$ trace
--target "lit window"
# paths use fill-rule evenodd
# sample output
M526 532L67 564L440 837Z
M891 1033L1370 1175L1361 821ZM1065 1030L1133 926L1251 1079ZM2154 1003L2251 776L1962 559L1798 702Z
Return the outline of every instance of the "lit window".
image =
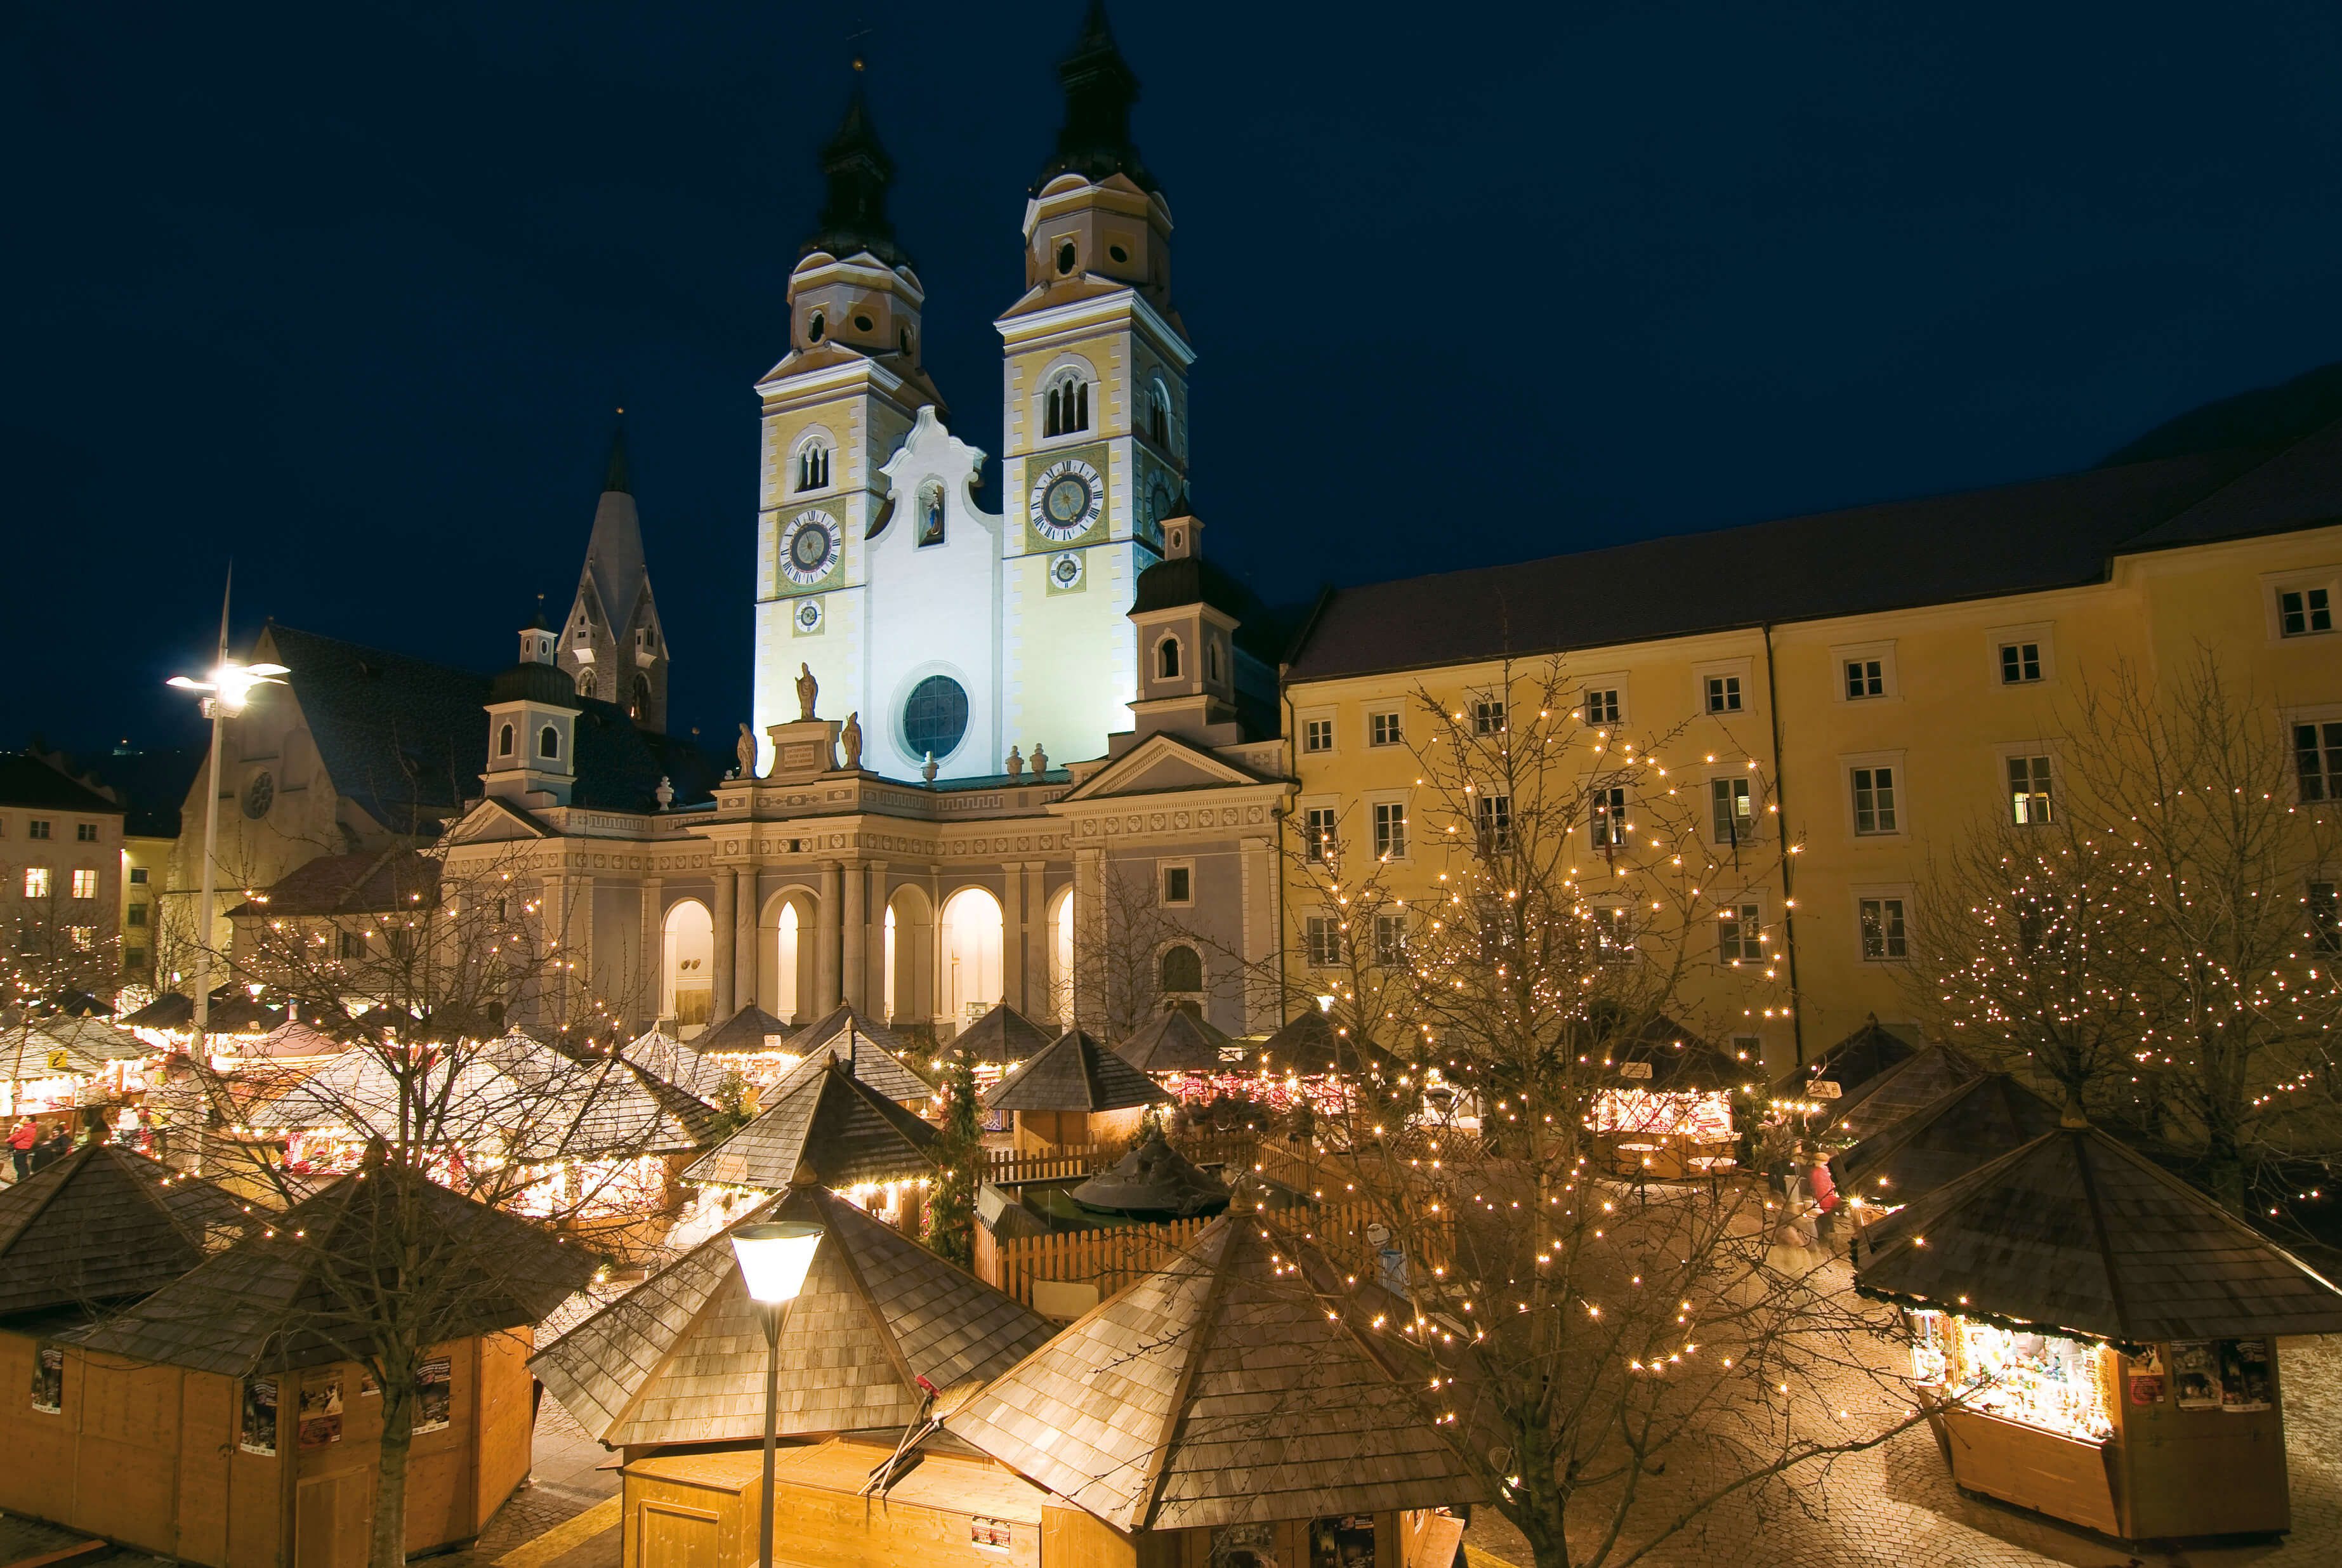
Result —
M1894 771L1891 767L1863 767L1851 770L1856 834L1893 834L1897 831Z
M46 840L51 837L52 824L50 821L43 819L33 819L28 824L28 837L36 840Z
M1510 831L1511 820L1511 804L1509 796L1482 793L1476 796L1476 827L1482 853L1509 853L1513 847Z
M1190 867L1183 865L1163 867L1163 902L1166 904L1186 904L1192 902L1192 871Z
M2328 953L2342 952L2342 886L2332 881L2310 883L2307 893L2310 934L2313 944L2317 950Z
M1305 858L1311 863L1330 864L1336 858L1337 844L1336 834L1336 811L1330 807L1309 807L1304 813Z
M1310 753L1331 752L1334 748L1334 722L1330 719L1310 719L1304 723L1304 751Z
M1622 963L1631 959L1635 953L1635 937L1632 911L1624 906L1612 905L1598 908L1592 912L1596 924L1598 956L1603 963Z
M1848 700L1881 697L1886 694L1883 661L1878 659L1851 659L1845 663L1846 691Z
M1737 675L1708 676L1706 681L1706 711L1711 714L1735 713L1742 710L1742 698L1740 679Z
M1003 1550L1010 1549L1013 1544L1012 1526L1008 1521L981 1516L971 1516L970 1539L972 1544L980 1547Z
M1502 733L1506 727L1506 704L1503 699L1497 698L1476 699L1473 705L1473 722L1475 734L1484 735Z
M1710 780L1713 833L1716 842L1736 846L1754 838L1752 781L1745 775Z
M1401 744L1403 736L1400 712L1393 711L1385 713L1376 713L1369 715L1369 744L1376 746Z
M76 838L77 842L91 843L96 842L99 836L97 824L78 824L76 827Z
M1398 914L1380 914L1375 916L1376 962L1378 967L1388 968L1401 967L1405 962L1405 915Z
M1858 906L1863 957L1867 961L1900 960L1907 957L1905 903L1902 898L1860 898Z
M1588 689L1584 694L1583 707L1585 723L1590 725L1606 725L1618 724L1620 716L1619 693L1615 689Z
M1404 857L1406 853L1405 807L1403 803L1376 803L1372 808L1374 849L1377 857Z
M1760 907L1755 904L1725 905L1719 913L1719 959L1726 964L1760 962L1763 956Z
M2031 642L2003 644L1999 648L2001 677L2004 684L2024 684L2038 682L2043 678L2039 644Z
M1305 941L1307 964L1314 967L1334 967L1341 964L1341 936L1338 921L1334 916L1308 916L1305 922Z
M85 900L95 898L98 894L99 880L97 870L88 868L76 868L72 873L72 896L76 899Z
M2342 723L2299 724L2294 726L2300 798L2304 803L2342 800Z
M96 927L85 925L75 925L67 928L68 936L73 947L79 951L91 951L95 949L96 938Z
M2012 805L2013 822L2018 825L2042 825L2052 821L2050 758L2044 756L2011 756L2006 760Z
M1598 849L1615 849L1625 846L1626 827L1626 792L1624 786L1605 786L1593 790L1589 823L1592 846Z
M2280 628L2284 636L2299 636L2332 631L2333 624L2329 589L2323 587L2282 591L2278 595Z
M27 867L24 874L24 896L28 899L48 898L51 889L51 871L45 867Z

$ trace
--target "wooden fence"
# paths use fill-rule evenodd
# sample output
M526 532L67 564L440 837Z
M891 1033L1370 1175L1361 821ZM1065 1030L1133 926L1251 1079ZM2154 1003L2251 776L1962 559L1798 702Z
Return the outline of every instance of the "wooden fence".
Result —
M1099 1151L1094 1146L1068 1146L1060 1153L1043 1154L1003 1149L987 1150L987 1164L982 1179L996 1183L1086 1176L1095 1170Z

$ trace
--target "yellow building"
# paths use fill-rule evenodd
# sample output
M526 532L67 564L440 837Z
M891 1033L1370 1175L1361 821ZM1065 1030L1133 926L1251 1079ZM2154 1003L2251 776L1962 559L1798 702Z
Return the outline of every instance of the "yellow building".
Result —
M1286 729L1298 793L1287 829L1286 968L1296 990L1324 957L1323 898L1303 847L1312 833L1336 832L1346 850L1400 847L1381 876L1412 904L1436 885L1446 824L1418 794L1423 694L1467 717L1495 694L1508 654L1517 674L1562 662L1574 706L1625 740L1664 736L1672 784L1690 789L1702 824L1727 864L1739 846L1760 874L1716 897L1748 908L1797 998L1717 964L1688 1000L1757 1041L1775 1074L1807 1060L1875 1015L1893 1025L1914 1011L1897 981L1920 923L1927 862L1985 819L2053 810L2061 770L2061 714L2125 661L2153 686L2172 680L2203 646L2296 737L2302 798L2334 800L2342 749L2342 437L2340 423L2287 445L2159 457L2025 484L1760 524L1505 566L1366 586L1327 594L1286 669ZM1598 885L1600 812L1588 811L1575 857ZM2334 867L2310 868L2305 895L2332 901ZM1716 939L1725 960L1750 928L1725 920ZM1777 854L1783 824L1797 854Z

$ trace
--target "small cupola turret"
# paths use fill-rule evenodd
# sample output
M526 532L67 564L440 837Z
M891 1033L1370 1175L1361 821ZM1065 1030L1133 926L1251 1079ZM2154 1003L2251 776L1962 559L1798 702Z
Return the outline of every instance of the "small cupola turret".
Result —
M575 778L575 745L580 704L574 677L556 662L557 638L545 624L541 596L535 612L520 632L519 660L493 679L486 708L489 728L488 767L482 776L488 794L534 808L569 804Z

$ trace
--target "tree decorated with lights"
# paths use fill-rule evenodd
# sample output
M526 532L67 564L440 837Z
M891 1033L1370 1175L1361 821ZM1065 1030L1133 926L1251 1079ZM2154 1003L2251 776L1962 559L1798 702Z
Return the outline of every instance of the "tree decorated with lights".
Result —
M1629 1563L1730 1503L1761 1506L1786 1494L1776 1483L1886 1440L1915 1419L1899 1385L1874 1374L1885 1315L1845 1293L1817 1254L1778 1244L1784 1214L1763 1187L1706 1179L1633 1182L1621 1175L1619 1126L1730 1090L1743 1116L1759 1112L1764 1064L1704 1043L1790 1006L1773 932L1750 930L1788 854L1761 775L1726 729L1696 751L1686 734L1637 739L1591 706L1564 665L1513 666L1468 696L1418 692L1408 843L1349 836L1302 849L1311 884L1294 898L1311 975L1343 1037L1389 1050L1398 1061L1356 1076L1347 1114L1321 1133L1308 1177L1319 1195L1370 1212L1364 1232L1317 1238L1386 1289L1374 1320L1493 1503L1526 1537L1539 1568ZM1392 867L1400 855L1437 867L1432 897L1401 899Z
M936 1147L938 1174L924 1213L922 1241L939 1255L965 1268L973 1269L976 1194L982 1180L984 1155L977 1086L973 1060L963 1052L955 1055L945 1086L946 1105L942 1135Z
M2160 684L2126 664L2080 692L2059 721L2057 788L2020 791L1940 867L1914 988L1945 1032L2010 1066L2062 1085L2090 1112L2192 1161L2203 1183L2230 1206L2280 1212L2302 1165L2330 1165L2342 1153L2342 1084L2337 1055L2342 1002L2335 979L2337 834L2330 781L2342 763L2330 726L2277 718L2267 696L2237 687L2207 650Z

